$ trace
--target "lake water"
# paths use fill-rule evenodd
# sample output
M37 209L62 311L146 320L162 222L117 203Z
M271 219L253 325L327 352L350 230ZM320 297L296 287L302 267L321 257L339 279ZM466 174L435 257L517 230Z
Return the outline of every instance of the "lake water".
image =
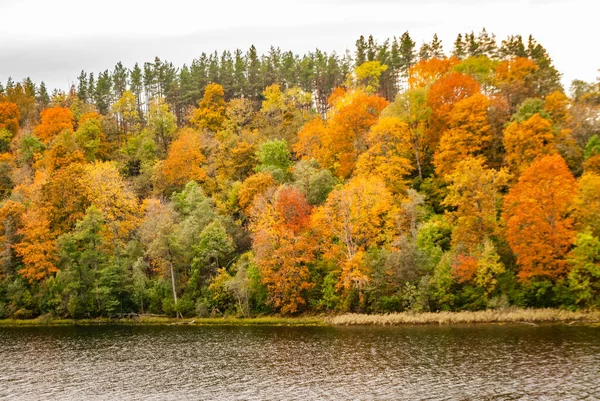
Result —
M489 325L467 326L349 327L255 327L129 326L0 328L0 399L55 400L174 400L178 399L287 400L360 399L405 400L600 400L600 328L567 326Z

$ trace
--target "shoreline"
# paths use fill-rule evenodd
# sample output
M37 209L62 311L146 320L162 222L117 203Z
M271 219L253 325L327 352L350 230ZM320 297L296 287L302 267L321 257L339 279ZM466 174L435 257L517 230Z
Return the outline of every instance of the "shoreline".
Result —
M299 326L386 326L419 325L489 324L518 323L536 325L540 323L555 323L568 325L579 324L600 324L600 311L570 311L558 309L507 309L505 310L489 310L472 312L468 311L454 312L425 312L421 313L403 312L380 315L354 314L345 314L330 316L307 316L291 317L269 316L247 318L225 317L203 318L190 318L178 319L169 317L141 316L126 318L62 319L39 317L35 319L0 319L0 327L80 326L107 325L142 326L167 326L171 325L184 326Z

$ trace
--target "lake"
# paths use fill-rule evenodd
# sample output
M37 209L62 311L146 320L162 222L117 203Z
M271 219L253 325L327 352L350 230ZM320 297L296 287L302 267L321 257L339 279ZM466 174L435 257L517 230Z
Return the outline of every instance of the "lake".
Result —
M133 326L37 327L0 328L0 398L38 400L169 400L188 399L277 400L370 399L427 400L569 400L600 399L600 327L549 325L532 326L520 325L411 326L393 327L303 327Z

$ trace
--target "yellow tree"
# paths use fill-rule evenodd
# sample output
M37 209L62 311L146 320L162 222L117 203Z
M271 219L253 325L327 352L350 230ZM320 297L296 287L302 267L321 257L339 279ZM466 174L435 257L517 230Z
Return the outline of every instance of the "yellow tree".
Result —
M504 132L503 143L506 152L505 157L505 161L511 171L516 176L529 167L534 160L541 156L555 153L556 149L554 145L555 140L552 125L550 122L536 113L528 119L522 122L514 121L507 126Z
M455 105L449 115L449 129L445 131L442 135L439 146L434 155L434 164L438 175L442 177L453 172L456 164L470 156L477 156L481 154L483 150L489 146L492 140L492 129L487 116L489 104L487 97L481 94L477 94L460 101Z
M362 291L370 279L371 273L369 268L364 259L365 254L369 247L382 247L391 244L397 234L397 222L398 210L394 203L394 196L386 187L384 182L379 177L357 177L348 182L345 186L331 192L325 204L317 209L313 215L313 226L318 232L326 258L330 260L340 268L341 272L339 287L346 290L357 289L362 297Z
M106 228L111 231L103 233L111 241L114 254L118 261L120 250L124 245L130 234L138 225L140 218L140 207L137 199L133 193L127 186L114 162L98 162L86 166L84 179L88 200L103 214L106 222Z
M366 141L368 149L358 157L355 175L367 177L371 175L381 177L392 192L397 194L406 192L406 184L405 177L414 169L411 162L412 150L410 134L408 125L397 118L393 117L382 117L377 124L372 127L367 136Z
M354 71L354 85L362 89L369 94L374 94L378 91L380 78L383 73L388 69L388 65L383 65L378 61L368 61L358 66Z
M20 242L16 243L14 247L16 253L21 259L24 267L18 272L30 282L41 281L58 271L56 264L58 260L57 254L58 248L55 235L51 232L49 220L38 210L32 208L25 213L22 217L22 227L19 231L21 238Z
M137 108L136 97L130 90L126 90L123 94L112 106L112 110L117 116L117 120L120 125L122 129L123 134L127 133L129 128L139 119L139 116Z
M397 96L395 100L386 109L382 111L382 116L387 116L396 117L407 124L413 152L413 157L416 164L419 177L423 179L423 170L424 158L426 151L426 146L425 135L428 131L428 123L430 118L431 110L426 104L427 96L426 89L411 89Z
M449 181L448 194L442 204L456 208L449 215L456 225L452 235L452 242L454 246L463 249L468 253L474 251L487 239L499 234L499 208L502 197L501 193L508 183L509 175L505 169L498 171L486 168L481 158L470 157L457 163L456 170L445 178Z
M528 281L534 277L556 279L568 274L566 256L575 238L575 232L573 228L573 220L568 213L572 203L577 194L577 183L560 155L556 154L540 158L524 171L517 182L505 197L503 217L506 225L506 238L517 259L520 269L518 276L521 281Z
M582 232L589 228L594 236L600 238L600 175L591 172L587 172L579 179L578 192L573 205L573 213L578 231Z
M241 209L248 215L250 215L252 204L257 196L262 194L269 188L277 186L277 183L271 174L264 172L259 172L247 178L242 184L238 192L238 202Z
M195 127L201 130L206 129L212 132L216 132L221 130L226 119L225 110L225 104L223 87L220 84L212 83L205 88L203 99L199 103L199 107L195 109L192 117L190 121Z

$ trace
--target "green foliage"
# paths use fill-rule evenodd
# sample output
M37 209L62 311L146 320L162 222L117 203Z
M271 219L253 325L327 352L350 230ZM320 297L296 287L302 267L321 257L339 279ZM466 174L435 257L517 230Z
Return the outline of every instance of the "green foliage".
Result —
M288 175L288 171L292 164L290 157L290 152L286 141L282 140L271 140L262 144L256 154L256 156L260 163L260 165L256 167L256 172L269 172L276 179L281 182L285 181Z
M600 307L600 240L589 232L579 233L575 243L575 247L570 254L569 261L573 267L568 277L570 290L575 294L575 301L582 306L589 307L593 306Z
M512 117L512 121L523 122L527 120L535 114L538 114L545 119L551 120L551 116L544 109L544 100L537 98L528 98L523 101L518 107L516 113Z
M584 151L584 157L586 160L593 156L600 154L600 138L597 134L592 136L591 136L585 146Z

